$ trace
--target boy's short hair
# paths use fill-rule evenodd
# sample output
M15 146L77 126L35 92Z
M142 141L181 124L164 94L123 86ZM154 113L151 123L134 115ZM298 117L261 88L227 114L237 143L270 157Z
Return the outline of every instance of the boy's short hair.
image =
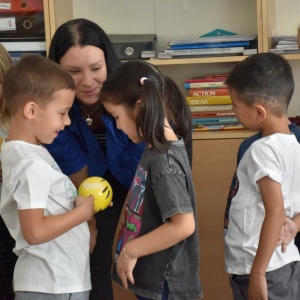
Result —
M237 64L229 74L225 82L228 86L228 88L236 91L238 99L246 103L251 106L257 103L260 103L266 106L276 115L281 115L286 112L294 90L294 80L291 67L287 60L281 56L274 53L258 53L246 58L245 60Z
M12 116L29 101L33 101L41 107L44 107L53 100L53 97L56 92L60 90L74 90L75 86L74 81L70 74L66 71L58 64L42 56L34 54L29 54L23 56L20 60L9 69L6 74L3 81L3 93L5 100L7 109Z

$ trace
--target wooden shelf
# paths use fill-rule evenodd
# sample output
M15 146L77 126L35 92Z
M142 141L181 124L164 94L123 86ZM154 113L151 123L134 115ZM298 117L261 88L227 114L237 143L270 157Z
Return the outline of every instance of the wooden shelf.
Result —
M256 133L255 131L243 130L222 130L218 131L207 131L193 132L193 140L204 140L223 139L244 139L249 137L255 134Z
M249 56L247 55L243 55L245 56L240 55L242 56L224 56L212 57L194 58L166 59L158 59L154 58L147 61L154 65L158 66L179 65L199 64L218 63L235 62L239 62L243 60ZM300 53L295 53L291 54L284 54L282 55L285 59L290 60L299 60L300 58Z

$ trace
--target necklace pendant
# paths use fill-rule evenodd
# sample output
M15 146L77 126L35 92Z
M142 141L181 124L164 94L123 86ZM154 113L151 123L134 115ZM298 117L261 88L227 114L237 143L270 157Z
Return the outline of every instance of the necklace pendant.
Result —
M93 120L91 119L93 118L87 117L89 118L85 118L87 119L85 120L87 124L87 125L91 126Z

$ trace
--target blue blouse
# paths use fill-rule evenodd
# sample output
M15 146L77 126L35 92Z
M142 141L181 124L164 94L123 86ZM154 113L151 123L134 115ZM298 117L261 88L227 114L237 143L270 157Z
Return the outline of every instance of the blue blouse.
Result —
M73 174L81 170L84 166L88 165L88 170L89 176L98 176L102 177L108 169L120 183L125 187L129 189L139 161L142 154L145 148L145 143L141 143L137 144L131 141L128 136L116 127L115 120L109 115L103 115L102 119L105 124L106 132L106 145L107 155L105 155L94 135L82 116L78 105L75 101L70 111L71 124L62 131L59 132L58 137L54 140L52 144L46 145L46 147L58 164L64 174L69 175Z

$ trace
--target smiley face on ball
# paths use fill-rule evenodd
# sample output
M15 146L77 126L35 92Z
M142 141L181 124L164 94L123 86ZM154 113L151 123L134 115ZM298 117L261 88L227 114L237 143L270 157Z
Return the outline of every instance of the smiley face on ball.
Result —
M78 195L83 197L87 197L91 195L94 197L94 212L98 212L107 208L110 204L111 203L113 194L112 189L109 183L105 179L101 177L94 176L86 179L81 183L78 189Z

